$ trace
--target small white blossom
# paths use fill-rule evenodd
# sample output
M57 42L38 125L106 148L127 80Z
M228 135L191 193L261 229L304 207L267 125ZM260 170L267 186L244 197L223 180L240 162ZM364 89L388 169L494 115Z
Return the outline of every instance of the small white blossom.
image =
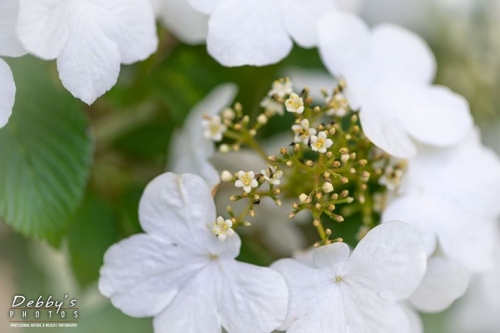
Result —
M268 92L268 96L271 97L276 96L280 98L283 98L293 93L293 83L287 78L283 79L277 80L273 82L271 90Z
M220 142L223 138L223 133L227 132L227 127L223 124L219 115L215 115L203 120L202 124L204 129L204 136L205 138L216 142Z
M296 94L297 93L292 93L289 98L285 101L286 110L289 112L293 113L302 114L304 111L304 103L303 98Z
M269 184L274 185L280 185L282 176L283 176L283 171L280 170L276 170L276 168L272 166L268 166L268 168L264 170L261 171L262 174L264 178Z
M317 332L357 332L410 333L410 325L406 314L398 303L411 295L418 286L426 270L426 257L420 235L408 225L402 222L393 221L384 223L370 231L360 242L351 255L349 247L346 243L335 243L314 249L313 256L314 268L292 259L280 260L271 266L283 275L286 281L290 292L287 318L279 330L292 333Z
M334 116L342 117L346 115L348 111L349 107L349 104L345 95L341 93L338 93L333 96L327 99L326 101L329 108L329 109L326 113L326 114L331 116L336 115Z
M294 142L299 143L301 142L307 145L309 143L309 139L311 135L316 135L317 133L316 129L314 128L310 128L310 125L308 119L303 119L300 124L292 125L292 129L295 135Z
M270 97L266 97L261 101L260 106L265 109L266 115L270 116L274 116L275 114L282 115L283 115L285 109L283 104L278 102L272 98Z
M317 136L315 135L311 135L310 140L311 145L311 149L320 153L326 153L327 149L331 147L333 143L333 141L332 140L327 138L328 136L326 131L321 131Z
M238 180L236 180L235 185L237 187L242 187L245 192L247 193L251 192L252 188L254 188L258 187L258 182L255 178L255 175L253 171L246 172L242 171L239 171L237 175L238 176Z
M322 189L325 193L329 193L333 192L334 188L332 184L329 182L325 182L322 187Z
M288 296L286 284L279 273L270 269L236 261L241 247L241 238L235 233L221 242L211 231L216 215L215 204L210 190L202 178L191 174L181 175L167 173L156 178L147 187L140 201L139 214L141 225L145 233L132 236L114 245L106 252L98 286L101 293L112 300L113 305L128 315L135 317L155 317L153 322L154 332L222 332L221 325L229 332L248 332L248 328L258 327L257 332L272 332L282 323L286 315Z
M233 236L235 233L233 229L232 228L233 224L231 220L229 219L224 220L224 218L220 216L219 216L215 222L212 228L212 232L217 236L218 240L222 242L226 241L227 237Z
M388 190L392 192L396 190L400 185L404 175L404 171L400 168L396 168L392 165L388 165L385 169L384 173L380 178L379 180L379 184L385 186Z

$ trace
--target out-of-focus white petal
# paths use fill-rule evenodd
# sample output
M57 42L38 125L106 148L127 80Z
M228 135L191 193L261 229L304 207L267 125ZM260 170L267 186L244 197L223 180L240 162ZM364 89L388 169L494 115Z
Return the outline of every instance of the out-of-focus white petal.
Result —
M159 238L149 235L142 234L133 236L114 245L107 251L104 260L104 265L100 271L99 290L105 296L110 298L114 306L133 317L145 317L157 315L161 311L175 298L187 279L210 260L207 255L205 262L198 257L183 249L163 241ZM157 274L162 271L165 274Z
M271 269L247 264L234 261L229 261L220 266L220 273L226 280L220 281L222 288L220 292L219 307L219 311L223 327L229 332L239 333L254 332L270 332L278 328L284 320L287 313L288 295L287 285L279 273Z
M331 270L331 267L337 265L341 265L348 259L350 254L350 250L348 245L344 243L334 243L328 246L319 247L313 251L313 261L315 265L318 269L324 269Z
M140 201L139 214L141 225L146 232L153 235L157 235L166 241L175 244L184 244L189 243L191 248L197 249L199 253L210 253L234 258L238 255L241 242L237 234L231 236L224 242L220 242L211 231L212 226L216 218L215 205L210 191L205 182L201 177L189 174L179 175L167 173L156 178L148 184Z
M193 8L188 2L187 0L162 0L162 5L158 13L158 14L163 24L169 29L182 41L189 44L200 44L205 42L207 36L208 26L208 15L201 13Z
M19 8L19 0L4 0L0 2L0 56L6 56L17 57L26 54L25 50L22 46L17 36L16 30Z
M61 53L69 37L69 25L70 13L76 11L76 6L74 1L49 0L43 1L19 0L19 4L20 8L17 29L19 38L26 49L31 53L45 60L52 60L58 57Z
M283 15L283 21L289 33L292 37L300 46L308 48L317 46L318 41L318 37L316 24L318 19L324 13L334 10L336 6L334 0L311 0L307 1L297 0L280 0L281 7L281 11Z
M420 234L408 224L396 221L389 221L371 230L360 242L354 250L350 258L350 280L371 290L389 293L397 300L404 300L413 293L420 283L425 273L427 260Z
M236 95L237 91L237 87L233 84L225 84L216 88L193 108L190 112L181 131L175 133L171 140L168 170L178 173L191 173L199 175L206 181L208 186L212 191L220 182L220 177L219 173L212 165L209 160L215 152L215 147L214 143L203 136L202 123L204 115L213 116L220 112L224 107L229 106Z
M248 65L261 66L273 64L284 58L292 50L292 42L284 27L278 1L258 0L233 0L221 2L212 13L209 20L209 30L207 40L208 51L217 61L226 66L237 66Z
M404 128L412 137L424 143L442 147L454 145L460 142L469 134L473 127L473 123L469 108L468 102L461 96L450 91L448 88L436 86L432 87L420 85L406 85L402 86L389 86L385 89L380 89L378 93L381 105L386 110L399 120L400 127Z
M400 304L407 316L410 324L410 332L413 333L424 333L424 329L422 321L419 314L412 308L409 306L404 302Z
M8 65L0 58L0 128L4 127L7 123L12 111L14 104L16 88L12 73Z
M363 70L366 65L366 58L370 48L370 31L367 25L357 16L353 14L334 11L323 16L318 22L319 51L323 62L332 74L338 77L349 77L355 75Z
M432 52L426 43L421 37L410 31L395 25L389 24L383 24L374 28L372 32L370 61L372 69L370 75L379 78L387 84L392 83L410 82L417 84L428 84L433 81L437 67L435 58Z
M187 0L191 5L194 8L202 13L209 14L221 3L228 0Z
M469 274L463 268L451 261L441 257L433 257L428 262L428 269L421 284L409 300L418 310L426 312L440 312L446 309L457 299L463 296L469 285Z
M362 109L359 114L361 124L365 134L375 145L391 155L401 158L408 158L413 156L417 153L417 149L415 145L396 116L388 112L376 97L372 97L363 102Z
M109 0L105 1L95 0L90 0L96 5L101 7L108 12L113 21L107 22L107 27L103 22L102 26L103 32L111 35L111 39L117 44L121 58L121 63L125 64L129 64L146 59L155 52L158 46L158 40L156 32L155 16L149 0Z

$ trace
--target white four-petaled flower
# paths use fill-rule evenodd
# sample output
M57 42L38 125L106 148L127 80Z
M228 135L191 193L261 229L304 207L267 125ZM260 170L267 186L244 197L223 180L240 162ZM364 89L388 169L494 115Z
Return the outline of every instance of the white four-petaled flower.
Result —
M332 139L328 139L328 135L326 131L321 131L317 136L315 135L311 135L310 137L310 141L311 149L320 153L326 153L327 149L331 147L333 143Z
M426 270L426 255L419 234L405 223L393 221L382 224L370 231L351 254L349 246L344 243L335 243L317 248L313 251L314 268L291 259L282 259L271 266L283 275L287 283L290 295L287 318L280 329L292 333L333 333L366 332L389 333L411 333L408 318L398 302L407 298L418 286Z
M91 105L96 99L114 86L118 79L121 63L130 64L147 58L157 49L158 39L156 33L155 17L149 0L109 0L105 1L91 0L19 0L20 8L17 32L24 47L31 53L45 60L57 59L57 67L63 84L74 96Z
M240 170L237 174L238 180L236 180L235 185L237 187L241 187L247 193L251 192L252 188L254 188L258 187L258 182L256 178L255 180L255 173L252 171L247 172L241 171Z
M136 317L154 317L155 332L188 333L221 333L221 325L230 333L250 332L267 333L277 328L285 318L287 305L287 287L282 277L271 269L239 262L234 259L239 253L241 241L236 233L224 242L219 241L211 231L216 214L213 198L203 179L194 175L177 175L168 173L158 177L147 186L140 203L139 212L141 225L146 233L133 236L114 245L106 252L99 282L99 288L102 294L110 298L114 305L128 315Z

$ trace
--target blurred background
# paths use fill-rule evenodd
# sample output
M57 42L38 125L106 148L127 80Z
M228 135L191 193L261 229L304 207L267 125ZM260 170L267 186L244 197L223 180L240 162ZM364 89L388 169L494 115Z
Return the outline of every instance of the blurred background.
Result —
M59 328L53 332L102 332L143 333L152 332L151 319L132 319L123 314L98 293L96 285L104 252L112 243L141 231L137 214L138 203L145 185L153 178L164 171L167 164L169 141L174 130L181 126L190 108L218 84L234 81L240 88L238 98L248 115L257 115L261 98L266 94L272 81L295 68L311 69L317 72L324 71L316 49L306 50L296 47L290 56L278 65L259 68L224 68L208 55L204 46L191 46L182 44L164 28L159 26L160 47L157 53L145 62L123 67L118 84L90 107L75 100L60 86L54 63L46 63L28 56L18 59L8 59L18 86L18 93L11 123L0 132L0 170L9 171L9 176L0 175L0 180L6 182L14 178L26 185L25 189L13 188L0 194L0 205L11 195L19 197L31 209L23 219L37 222L23 224L7 216L2 217L8 224L0 221L0 332L24 332L21 328L8 328L8 311L14 294L23 294L29 299L43 295L61 299L66 294L78 299L80 315L78 328L65 329ZM371 24L393 22L414 30L426 39L435 53L438 61L437 83L446 85L468 98L476 122L482 130L485 143L500 153L500 2L490 0L367 0L354 3L344 0ZM266 265L275 259L254 238L244 239L240 260ZM424 316L427 333L457 333L447 324L455 309L444 314ZM270 136L288 128L286 124L273 120L262 135ZM470 333L500 333L498 325L496 330L471 329ZM41 168L36 161L53 156L42 165L53 166L48 170ZM54 200L63 202L61 207L46 209ZM21 162L28 167L19 169L17 164ZM44 151L57 153L46 157Z

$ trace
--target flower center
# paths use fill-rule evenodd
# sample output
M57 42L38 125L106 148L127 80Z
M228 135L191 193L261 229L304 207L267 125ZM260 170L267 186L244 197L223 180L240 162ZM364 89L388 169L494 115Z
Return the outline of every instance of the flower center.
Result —
M241 180L245 186L250 186L252 181L251 177L247 174L245 174L245 175L241 177Z
M319 149L320 147L321 149L324 144L325 142L325 139L321 138L318 138L316 142L314 144L315 147Z

